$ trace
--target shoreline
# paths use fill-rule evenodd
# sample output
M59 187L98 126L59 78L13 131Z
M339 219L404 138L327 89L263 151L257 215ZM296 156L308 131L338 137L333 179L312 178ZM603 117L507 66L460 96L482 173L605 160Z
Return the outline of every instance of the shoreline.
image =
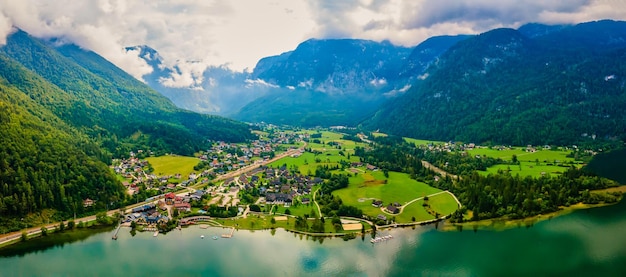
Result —
M619 203L619 201L615 203L587 204L579 203L565 207L560 207L560 210L546 214L541 214L530 217L518 219L511 219L495 218L476 221L471 221L460 223L455 223L445 222L443 226L440 230L447 232L452 231L475 230L473 231L480 230L505 231L510 229L524 227L531 227L535 224L544 221L569 214L576 211L581 210L591 209L609 206Z
M453 223L445 222L441 230L444 231L460 231L467 227L473 230L489 230L502 231L514 228L525 227L530 227L536 223L537 223L557 217L563 216L578 210L590 209L614 205L620 203L626 193L626 185L622 185L620 186L588 191L591 193L613 193L617 192L622 194L617 202L613 203L586 204L582 203L578 203L568 206L559 207L560 210L546 214L541 214L525 218L517 219L494 218L475 221L468 221L461 223Z

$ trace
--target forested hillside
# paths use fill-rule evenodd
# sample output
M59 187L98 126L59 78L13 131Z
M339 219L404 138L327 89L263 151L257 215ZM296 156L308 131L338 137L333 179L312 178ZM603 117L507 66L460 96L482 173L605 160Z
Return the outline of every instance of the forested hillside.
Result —
M21 30L9 36L6 46L0 47L0 139L0 233L73 216L86 214L123 205L126 198L125 190L107 166L113 156L128 155L130 151L140 149L157 153L173 153L190 155L205 145L207 139L242 141L253 137L247 125L224 118L197 114L176 108L171 102L96 54L71 46L64 46L58 50L47 43L31 37ZM88 198L96 201L93 206L84 206L82 201Z
M128 146L138 145L156 151L189 155L198 150L204 140L209 139L233 141L242 141L252 137L247 125L220 117L198 114L178 109L167 99L93 52L88 52L71 45L60 48L60 52L43 42L33 38L24 32L20 31L8 37L6 46L0 48L1 53L23 65L46 80L45 94L55 101L40 103L62 119L93 137L99 137L108 150L119 155L129 152ZM19 75L6 76L9 83L14 84L27 93L37 88Z
M626 132L626 115L622 110L626 103L625 83L626 75L626 22L602 21L576 25L541 28L535 25L523 28L523 32L510 29L498 29L461 41L447 51L428 71L428 78L405 95L380 110L374 117L362 124L367 127L399 135L437 140L457 140L469 142L522 145L533 144L549 144L562 145L592 143L599 141L624 140Z
M406 92L411 85L438 56L450 47L468 36L442 36L433 37L413 48L396 46L386 41L380 42L352 39L329 39L325 40L311 39L300 44L295 50L278 55L261 59L257 64L250 78L261 80L271 88L269 92L246 105L233 117L244 121L278 123L302 126L325 126L342 125L355 126L379 109L381 104Z

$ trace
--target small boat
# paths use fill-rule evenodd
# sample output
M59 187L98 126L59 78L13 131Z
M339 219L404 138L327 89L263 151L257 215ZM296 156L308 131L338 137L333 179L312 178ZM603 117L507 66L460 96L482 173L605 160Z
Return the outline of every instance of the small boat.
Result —
M200 238L203 239L204 239L204 235L201 235Z
M214 239L212 240L217 240L219 238L216 236L211 237Z
M154 232L153 237L154 237L158 236L159 232L158 230Z

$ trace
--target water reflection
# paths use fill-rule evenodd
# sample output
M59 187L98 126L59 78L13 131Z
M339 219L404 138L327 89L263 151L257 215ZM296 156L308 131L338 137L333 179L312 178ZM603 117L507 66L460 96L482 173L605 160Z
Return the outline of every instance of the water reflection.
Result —
M319 276L323 275L412 276L434 275L439 276L493 276L566 275L623 276L626 271L626 237L622 235L626 227L626 205L622 202L616 206L575 213L536 224L530 228L519 228L505 231L465 230L461 232L440 232L433 226L420 226L413 229L378 230L379 235L391 234L394 238L377 244L369 243L370 235L346 241L339 238L313 238L287 232L282 229L250 232L243 230L236 231L231 239L220 238L228 230L217 228L202 229L193 227L153 237L151 233L138 233L133 237L129 231L122 230L117 241L111 240L110 233L101 233L81 241L20 256L11 256L0 259L0 276L25 275L72 275L143 276L147 275L260 276Z

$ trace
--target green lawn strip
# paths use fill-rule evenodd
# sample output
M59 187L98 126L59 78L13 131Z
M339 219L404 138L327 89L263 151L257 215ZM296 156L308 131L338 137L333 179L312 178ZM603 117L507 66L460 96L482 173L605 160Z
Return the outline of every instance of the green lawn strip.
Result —
M188 175L192 172L194 172L193 167L197 165L200 160L194 157L179 156L173 155L169 155L165 156L155 157L150 157L146 158L146 159L154 169L154 173L158 176L181 174L182 177L186 179Z
M539 150L535 152L526 152L525 148L515 147L507 150L501 150L485 148L478 148L466 151L471 155L476 156L474 155L486 156L496 158L500 158L507 161L511 160L513 155L516 155L518 160L521 161L535 162L537 160L542 163L554 163L555 160L562 163L576 162L573 158L566 157L569 153L568 151L554 150Z
M359 202L359 199L373 198L382 200L385 206L389 204L397 202L403 205L414 199L439 192L440 190L429 186L424 183L416 181L410 178L408 174L393 172L389 172L389 179L385 178L383 173L379 171L369 171L350 178L350 183L348 188L341 189L333 192L333 194L341 198L344 204L354 206L363 210L364 213L371 216L376 216L379 214L384 214L380 209L372 206L372 200L370 199ZM417 202L406 207L408 212L404 212L400 215L396 215L397 222L411 222L411 217L414 216L422 218L426 218L427 213L419 203ZM384 180L388 181L384 185ZM390 217L390 214L385 216Z
M428 203L431 209L436 212L444 216L450 214L454 212L458 209L458 204L455 200L450 194L446 193L442 193L434 196L429 197Z
M524 177L528 176L535 177L539 177L544 174L557 175L561 173L566 171L568 167L557 166L553 165L538 165L534 162L520 162L520 165L497 165L490 167L485 171L477 171L481 174L485 175L492 174L496 174L500 170L505 172L509 170L510 174L514 176L517 175Z
M411 138L404 137L404 140L410 143L412 143L418 146L423 145L436 144L434 145L444 144L444 142L438 141L427 140L423 140Z
M302 216L307 215L312 216L311 212L313 211L313 213L317 214L317 209L313 203L307 204L309 205L304 204L300 204L297 206L283 207L285 206L278 206L275 208L276 212L276 214L285 214L286 209L289 209L291 215L296 216ZM311 200L312 202L312 198L310 198Z
M423 206L424 200L418 200L405 207L404 208L401 214L393 215L385 214L386 218L396 217L396 222L403 223L413 222L412 220L414 216L416 222L434 219L435 217L427 212Z

